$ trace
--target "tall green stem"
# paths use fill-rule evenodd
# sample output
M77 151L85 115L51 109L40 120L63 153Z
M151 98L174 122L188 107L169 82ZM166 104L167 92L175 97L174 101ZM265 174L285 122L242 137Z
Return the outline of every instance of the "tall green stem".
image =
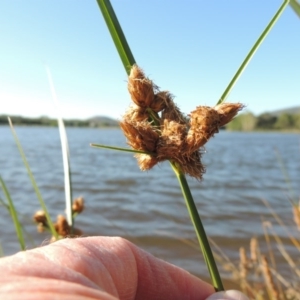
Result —
M109 0L97 0L98 5L101 11L106 23L119 54L125 69L128 75L129 75L131 67L135 64L135 60L126 39L121 27L116 16L112 6Z
M286 8L290 1L289 0L285 0L276 13L267 26L251 49L239 68L223 93L217 104L220 104L225 101L230 92L237 81L255 53L270 31L283 12L285 8Z
M184 174L180 171L180 167L175 166L175 164L171 163L173 169L179 181L186 204L199 241L200 247L202 251L214 286L217 291L224 290L218 270L202 224L196 207L187 182ZM117 18L109 1L110 0L97 0L99 6L103 15L119 54L128 75L130 71L130 68L135 62L132 54ZM149 116L153 121L155 125L159 125L156 114L152 110L148 109Z
M171 165L176 175L180 185L186 204L188 211L196 232L199 244L201 249L211 277L213 285L216 291L220 291L224 290L224 289L214 257L207 237L196 206L192 195L185 176L183 172L180 170L180 166L178 166L171 162Z

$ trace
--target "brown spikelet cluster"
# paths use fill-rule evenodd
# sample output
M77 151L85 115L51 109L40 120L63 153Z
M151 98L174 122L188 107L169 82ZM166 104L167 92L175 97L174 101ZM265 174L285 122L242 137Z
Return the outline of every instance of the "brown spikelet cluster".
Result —
M128 90L134 104L129 107L120 123L120 125L127 139L127 142L133 149L145 152L140 154L135 155L141 170L148 170L158 163L165 160L169 160L178 165L183 172L197 179L201 179L205 169L201 162L201 149L210 138L223 126L232 120L232 119L244 106L239 103L231 103L221 104L214 107L203 106L199 106L187 116L184 116L173 100L173 96L167 91L160 91L158 87L151 81L137 65L133 65L128 80Z
M73 215L75 213L81 213L84 209L84 199L83 197L79 197L77 198L73 201L72 208Z
M75 227L72 233L71 228L67 221L66 217L62 215L58 215L57 217L57 221L53 225L60 238L69 237L74 237L81 236L83 232L79 229ZM37 229L40 233L50 229L50 227L47 220L46 215L44 211L40 210L41 211L38 211L34 214L33 219L37 224ZM73 217L80 213L84 210L84 201L83 197L78 197L73 201L72 208ZM51 242L56 241L55 237L51 237Z

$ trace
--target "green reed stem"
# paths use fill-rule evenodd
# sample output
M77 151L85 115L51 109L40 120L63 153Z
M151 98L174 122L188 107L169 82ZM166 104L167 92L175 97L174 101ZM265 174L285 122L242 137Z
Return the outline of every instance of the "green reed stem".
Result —
M283 12L285 8L286 8L290 1L289 0L285 0L280 7L265 29L260 36L244 60L232 79L227 87L223 93L217 104L217 105L220 104L225 101L230 92L237 81L255 53L270 31Z
M224 289L221 279L210 245L196 206L184 173L181 171L180 166L176 165L175 163L171 162L172 169L173 169L178 179L186 204L189 214L195 229L200 247L204 256L205 261L211 277L213 285L216 291L223 291Z
M26 169L38 199L40 204L42 208L45 213L48 224L52 235L57 239L58 239L58 233L57 233L51 220L50 214L49 214L45 203L42 197L34 177L32 173L28 163L24 152L20 142L16 133L13 126L12 122L10 118L8 118L9 124L14 138Z
M22 226L20 222L19 221L17 212L14 205L13 201L7 188L3 180L0 175L0 184L7 200L7 204L3 202L3 203L8 209L15 227L16 233L20 244L21 250L25 250L25 240L23 235Z
M126 38L118 21L117 17L109 0L97 0L98 5L101 11L115 45L124 66L126 72L129 75L131 68L135 63L135 60L128 44Z
M202 251L215 289L219 291L224 290L216 264L201 221L196 207L187 182L185 176L175 165L171 163L174 171L179 181L186 204L200 244L200 247ZM109 0L97 0L99 6L108 27L125 69L128 75L130 72L131 67L135 62L133 56L120 25ZM149 115L155 126L159 123L158 116L152 110L148 109ZM104 146L109 149L117 149L114 147Z
M295 0L290 0L290 3L289 3L291 7L292 7L294 11L298 16L300 19L300 5L299 1Z

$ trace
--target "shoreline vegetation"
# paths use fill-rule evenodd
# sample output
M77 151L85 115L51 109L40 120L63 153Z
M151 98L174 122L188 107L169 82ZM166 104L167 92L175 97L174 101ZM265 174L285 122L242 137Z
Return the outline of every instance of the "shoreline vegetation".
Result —
M15 127L20 125L25 126L38 126L53 127L57 127L58 125L57 119L44 116L33 118L21 116L16 116L0 115L0 125L8 125L8 117L10 117ZM93 128L110 127L119 127L119 121L115 119L109 117L103 116L97 116L85 120L79 119L64 119L64 125L67 127L89 127Z
M236 131L249 132L253 131L296 132L300 132L300 106L297 107L264 113L257 116L250 112L241 113L222 129L230 131ZM65 127L79 127L102 128L112 128L119 127L119 121L115 119L105 116L97 116L84 120L80 119L64 119ZM15 126L36 126L57 127L57 119L44 116L33 118L21 116L10 116ZM8 125L7 115L2 114L0 117L0 125Z
M277 131L300 132L300 106L296 107L270 112L263 113L257 116L250 112L241 113L228 124L227 123L226 129L232 131Z

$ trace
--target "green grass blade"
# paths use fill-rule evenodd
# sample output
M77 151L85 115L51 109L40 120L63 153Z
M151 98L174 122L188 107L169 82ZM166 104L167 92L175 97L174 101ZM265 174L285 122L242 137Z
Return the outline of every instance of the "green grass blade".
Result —
M71 228L71 234L74 227L74 217L72 211L72 185L71 176L70 159L68 143L66 131L63 120L60 114L59 103L54 86L50 70L46 65L46 70L53 100L55 104L58 114L57 118L58 120L58 124L61 143L64 173L65 198L66 208L66 214L68 223Z
M227 87L219 100L217 104L220 104L225 101L230 92L237 81L255 53L264 40L283 12L289 3L289 1L287 0L288 1L284 1L274 16L269 23L256 42L244 60L234 76Z
M0 184L7 200L7 204L5 205L6 207L8 206L11 217L14 224L17 236L18 239L20 244L21 250L25 250L25 242L23 234L22 227L21 223L19 221L17 212L14 205L13 201L7 188L3 180L0 175Z
M292 8L294 11L298 16L300 19L300 5L299 1L295 0L290 0L290 3L289 3Z
M9 124L14 138L26 169L30 179L33 187L35 191L40 204L42 208L45 213L50 229L52 235L57 239L58 239L58 235L56 231L52 222L45 203L42 197L36 182L33 175L31 171L24 152L16 133L13 126L12 122L10 118L8 118Z
M98 5L101 11L115 45L123 64L127 74L129 74L131 67L135 64L135 60L126 39L121 27L116 16L112 6L109 0L97 0Z
M93 143L89 145L92 147L99 148L103 148L107 149L120 151L133 153L142 154L154 155L154 153L142 151L143 150L137 150L126 148L120 147L110 146L99 144L93 144Z

